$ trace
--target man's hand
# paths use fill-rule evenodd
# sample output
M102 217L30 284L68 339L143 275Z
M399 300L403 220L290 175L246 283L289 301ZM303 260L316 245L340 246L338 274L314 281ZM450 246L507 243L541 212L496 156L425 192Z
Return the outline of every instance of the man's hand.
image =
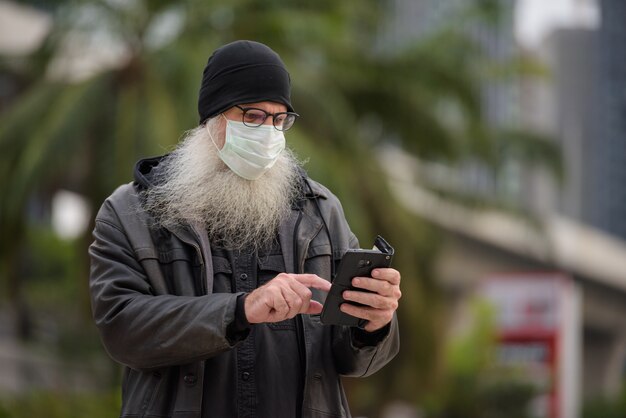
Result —
M343 298L347 301L355 302L368 306L358 306L347 303L342 304L340 308L343 312L359 318L369 320L364 329L369 332L379 330L390 322L398 306L398 302L401 296L400 285L401 278L400 274L397 270L389 268L380 268L372 270L372 278L366 277L355 277L352 281L352 285L357 288L368 290L369 292L353 291L350 290L343 292Z
M329 292L331 283L314 274L293 274L281 273L264 285L256 289L247 296L244 303L245 314L249 323L277 322L292 318L299 313L310 314L320 314L323 306L319 302L311 300L312 294L310 288L314 288Z

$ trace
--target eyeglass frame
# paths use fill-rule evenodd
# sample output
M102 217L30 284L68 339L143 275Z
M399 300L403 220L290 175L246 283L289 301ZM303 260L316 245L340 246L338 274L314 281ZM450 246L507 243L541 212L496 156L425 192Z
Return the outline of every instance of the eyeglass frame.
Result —
M272 124L274 127L276 129L283 132L291 129L297 120L300 115L295 112L288 112L290 111L282 112L270 113L262 109L254 107L243 107L239 105L233 105L242 111L242 123L247 126L253 128L262 126L266 121L269 116L272 116ZM245 116L247 111L253 110L262 111L265 115L265 117L261 123L257 125L251 125L245 122ZM275 123L276 119L274 118L281 115L294 116L294 120L292 124L286 129L279 128Z

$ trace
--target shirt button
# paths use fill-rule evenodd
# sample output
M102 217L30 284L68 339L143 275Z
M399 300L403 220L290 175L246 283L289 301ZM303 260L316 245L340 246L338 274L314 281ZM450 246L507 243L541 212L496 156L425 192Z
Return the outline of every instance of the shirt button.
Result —
M189 385L193 385L197 382L197 378L195 374L188 374L184 376L184 382Z
M242 373L242 378L244 381L248 381L250 378L250 373L246 371Z
M247 276L248 277L246 273L242 273L242 275L241 273L239 277L241 280L245 280L243 281L247 280Z

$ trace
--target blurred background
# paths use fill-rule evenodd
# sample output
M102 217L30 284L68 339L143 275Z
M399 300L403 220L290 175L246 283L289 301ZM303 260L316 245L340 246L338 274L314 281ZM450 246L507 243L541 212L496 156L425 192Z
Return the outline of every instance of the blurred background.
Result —
M407 418L626 418L626 322L626 84L626 2L620 0L348 0L287 1L37 0L16 2L0 0L0 417L114 417L119 413L121 370L104 352L91 319L88 292L89 261L87 255L96 210L116 186L131 181L134 161L171 150L184 131L197 125L197 94L204 64L215 47L240 38L267 43L280 54L292 74L294 107L302 116L287 136L288 143L306 163L308 172L340 196L350 224L365 248L379 232L396 248L395 267L403 273L400 313L402 348L397 358L374 377L344 381L355 417Z

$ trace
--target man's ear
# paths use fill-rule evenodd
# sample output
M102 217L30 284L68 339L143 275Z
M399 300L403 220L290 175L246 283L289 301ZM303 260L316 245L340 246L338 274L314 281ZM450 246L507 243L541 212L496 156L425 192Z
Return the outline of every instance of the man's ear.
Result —
M210 119L205 122L205 128L208 132L211 140L218 149L222 149L224 145L225 141L225 133L227 120L223 113L217 116Z

